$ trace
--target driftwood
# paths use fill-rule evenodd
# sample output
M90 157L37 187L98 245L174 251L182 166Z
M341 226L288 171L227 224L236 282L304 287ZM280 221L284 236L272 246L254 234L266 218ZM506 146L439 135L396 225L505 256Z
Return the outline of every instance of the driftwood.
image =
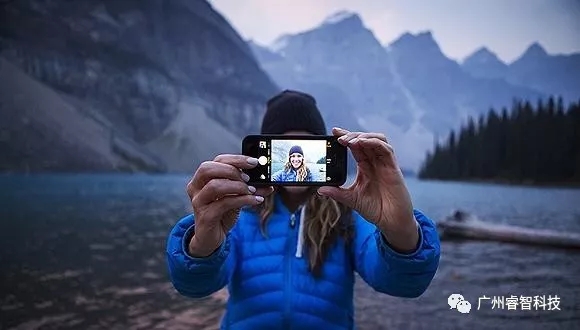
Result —
M464 211L456 211L442 221L437 222L438 231L441 239L459 239L482 240L495 241L520 244L539 245L571 249L580 249L580 234L548 230L527 228L507 225L494 224L478 220L477 218Z

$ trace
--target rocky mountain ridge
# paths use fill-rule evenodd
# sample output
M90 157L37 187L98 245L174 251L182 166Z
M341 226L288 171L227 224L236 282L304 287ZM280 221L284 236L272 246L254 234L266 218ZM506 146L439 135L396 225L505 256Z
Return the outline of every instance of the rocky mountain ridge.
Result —
M556 96L561 96L564 100L573 101L580 99L580 53L572 54L549 54L541 44L534 42L517 59L510 63L505 63L499 60L482 61L482 53L475 53L466 58L462 66L464 70L477 77L486 75L507 81L512 84L522 86L526 86L545 93ZM485 49L482 52L492 53L489 50Z
M432 147L434 140L443 136L450 130L465 122L468 116L478 116L492 108L509 107L514 99L535 100L553 95L562 95L568 99L580 97L580 89L572 81L580 75L572 75L562 84L555 83L563 74L563 68L576 73L580 67L571 60L565 63L565 58L548 54L534 45L520 59L509 65L503 63L488 49L479 49L462 63L450 59L444 55L431 32L407 33L383 47L358 14L351 12L339 12L330 16L314 28L300 33L283 35L269 46L258 45L254 41L249 42L261 66L281 88L321 83L334 91L347 107L339 112L345 113L343 122L361 127L365 130L385 132L397 147L400 161L404 167L416 168L422 160L426 150ZM542 64L550 62L551 71L542 70ZM513 72L509 79L505 76L509 70ZM536 81L530 77L546 77ZM544 61L538 64L538 58Z
M249 47L229 24L206 0L164 0L98 2L82 0L72 2L25 0L3 3L0 18L0 57L16 67L2 71L2 81L9 81L26 74L41 88L50 91L71 108L75 115L61 118L63 122L46 124L41 135L30 127L21 135L8 130L2 132L1 152L11 157L2 159L2 168L11 172L25 169L78 171L119 169L113 164L91 167L69 165L86 163L84 158L97 157L63 151L62 161L45 162L31 150L21 147L37 145L48 132L56 137L50 141L54 150L66 150L71 141L83 140L83 129L78 130L72 135L62 136L58 134L61 126L82 125L71 117L87 117L134 145L144 153L154 154L163 163L159 170L190 172L197 164L222 152L239 152L241 136L258 130L266 100L279 89L257 64ZM3 102L2 116L18 119L20 110ZM46 106L45 112L55 111L50 106L56 99L37 102L38 106ZM138 156L133 165L124 168L149 170L138 164L144 161ZM183 127L182 122L189 122L191 127Z

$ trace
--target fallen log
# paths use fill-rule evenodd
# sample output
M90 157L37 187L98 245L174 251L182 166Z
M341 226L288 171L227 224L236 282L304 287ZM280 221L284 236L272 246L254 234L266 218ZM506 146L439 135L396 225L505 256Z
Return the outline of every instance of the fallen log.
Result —
M551 230L537 229L498 224L494 224L478 220L477 218L463 211L456 211L452 215L437 223L437 228L441 239L465 239L474 240L495 241L518 244L538 245L571 249L580 249L580 233L559 232Z

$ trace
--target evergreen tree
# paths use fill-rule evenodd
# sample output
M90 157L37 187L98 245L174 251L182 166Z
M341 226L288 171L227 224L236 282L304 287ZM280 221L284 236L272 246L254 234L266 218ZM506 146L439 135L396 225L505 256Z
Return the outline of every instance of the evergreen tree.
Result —
M420 178L456 180L473 179L533 183L580 182L580 101L571 103L566 106L562 98L551 97L546 100L538 100L534 105L528 101L514 100L510 109L504 107L498 112L493 109L475 119L471 117L456 130L450 131L446 140L441 143L436 141L432 152L428 152L418 174Z

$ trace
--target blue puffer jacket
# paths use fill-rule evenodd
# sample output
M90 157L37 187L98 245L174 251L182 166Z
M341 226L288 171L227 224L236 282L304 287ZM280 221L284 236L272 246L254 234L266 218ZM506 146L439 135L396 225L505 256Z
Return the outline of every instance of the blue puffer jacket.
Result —
M275 173L272 177L272 181L277 182L292 182L296 181L297 174L296 170L291 169L287 171L283 169ZM307 173L305 178L304 181L308 182L313 181L313 177L311 172L310 169L307 169Z
M172 230L167 243L167 259L170 278L176 290L185 296L195 298L205 297L228 285L229 298L221 329L316 329L320 330L343 329L354 329L353 300L354 271L358 272L362 279L378 292L400 297L418 297L424 292L432 280L438 267L440 255L440 241L433 222L418 210L413 211L420 226L420 244L415 252L407 255L397 253L388 246L375 226L363 219L355 212L355 238L350 251L345 248L344 242L339 241L331 252L323 269L322 278L316 281L307 270L307 258L302 256L302 240L298 234L301 230L304 211L292 214L276 196L275 210L268 224L268 240L260 232L258 215L250 210L242 210L237 223L219 249L210 256L203 258L195 258L188 255L188 240L193 234L195 220L192 215L182 218Z

